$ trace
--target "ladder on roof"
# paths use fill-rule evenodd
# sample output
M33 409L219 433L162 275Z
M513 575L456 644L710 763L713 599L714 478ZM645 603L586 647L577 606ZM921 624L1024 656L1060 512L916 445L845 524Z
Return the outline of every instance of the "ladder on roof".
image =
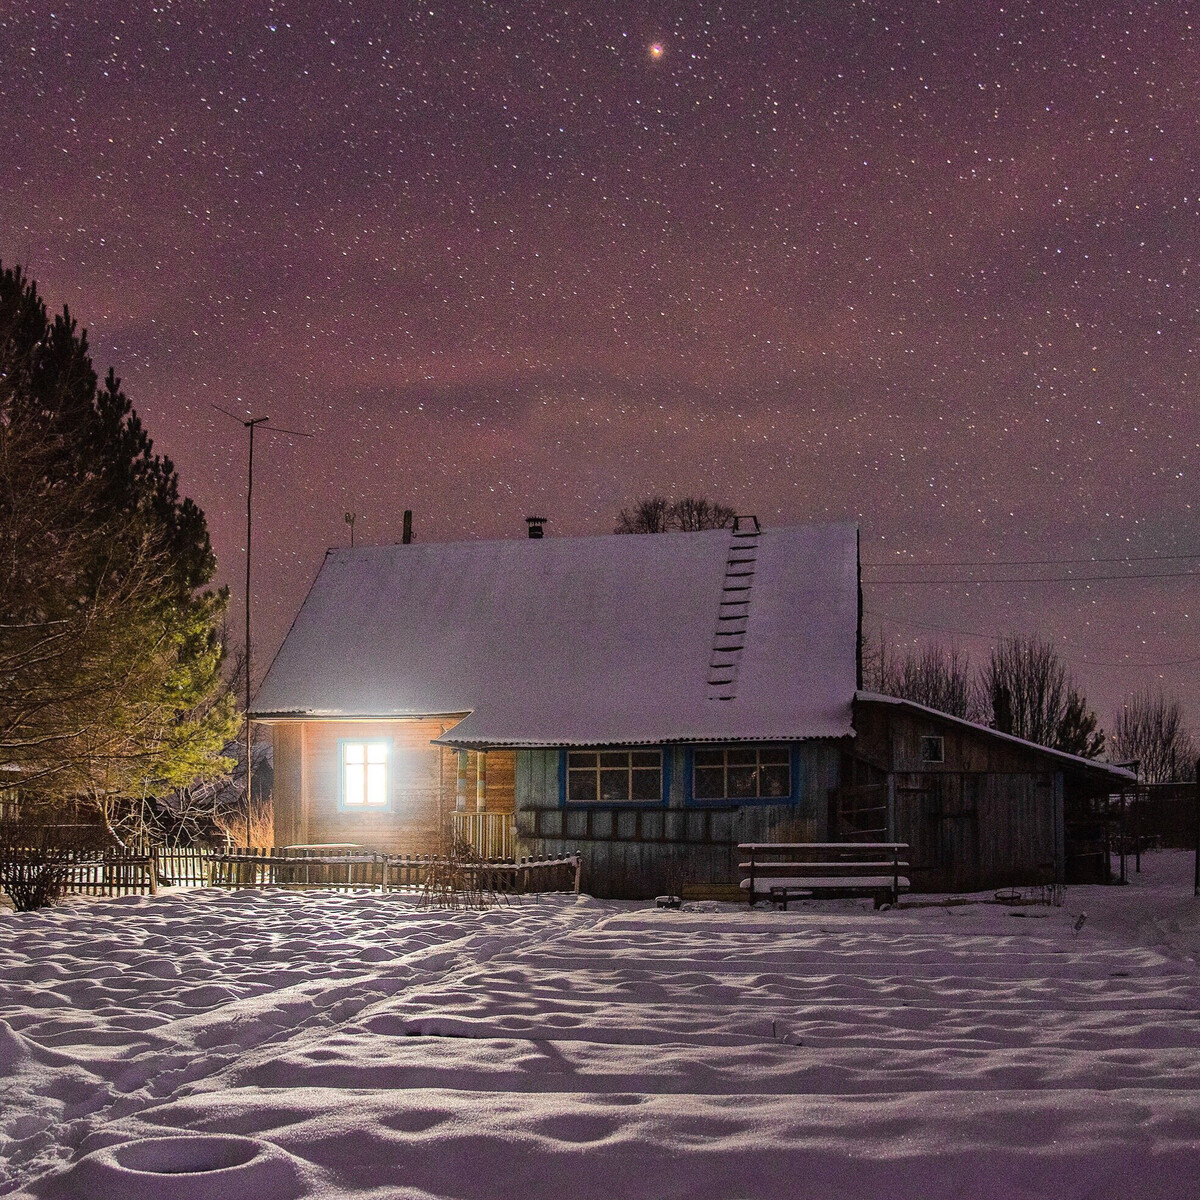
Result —
M707 680L709 700L728 701L736 698L739 665L746 640L751 594L756 568L760 526L756 516L736 516L731 535L724 578L710 657Z

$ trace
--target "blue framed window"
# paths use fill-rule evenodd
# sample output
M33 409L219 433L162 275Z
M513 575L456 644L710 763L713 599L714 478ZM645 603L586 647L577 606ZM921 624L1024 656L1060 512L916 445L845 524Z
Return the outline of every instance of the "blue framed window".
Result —
M567 805L663 804L668 786L662 749L640 749L603 749L569 750L563 752L560 772L563 803Z
M687 798L690 803L701 805L785 804L794 802L799 794L799 765L795 748L787 744L740 743L726 746L696 746L689 751L687 766Z
M339 785L339 810L349 812L386 811L390 806L390 795L392 748L391 739L365 738L361 739L340 739L338 743Z

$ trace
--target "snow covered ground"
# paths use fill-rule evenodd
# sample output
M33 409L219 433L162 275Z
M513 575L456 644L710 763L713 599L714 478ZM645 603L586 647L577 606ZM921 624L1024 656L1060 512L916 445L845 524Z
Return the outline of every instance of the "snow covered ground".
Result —
M195 892L73 904L37 915L0 914L0 1192L35 1197L299 1200L303 1198L592 1200L756 1197L880 1198L1193 1197L1200 1186L1200 900L1191 899L1191 856L1169 851L1149 856L1131 888L1070 888L1064 909L975 905L878 912L847 902L751 913L724 907L682 913L562 896L483 913L423 913L402 896Z

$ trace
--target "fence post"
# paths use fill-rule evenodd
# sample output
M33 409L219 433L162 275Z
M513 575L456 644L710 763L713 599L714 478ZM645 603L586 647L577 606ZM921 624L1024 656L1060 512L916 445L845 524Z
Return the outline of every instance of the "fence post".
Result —
M157 895L158 889L158 858L157 849L152 847L149 853L149 891L151 895Z

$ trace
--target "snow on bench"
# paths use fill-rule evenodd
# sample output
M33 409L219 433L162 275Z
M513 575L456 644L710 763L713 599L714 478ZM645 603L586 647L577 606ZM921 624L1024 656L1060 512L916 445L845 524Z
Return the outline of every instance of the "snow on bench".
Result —
M770 898L786 910L789 899L803 898L871 896L877 909L885 903L896 903L900 893L910 890L908 854L909 846L904 843L745 843L738 846L739 851L748 855L748 860L738 864L744 876L739 887L748 891L751 907L761 898Z

